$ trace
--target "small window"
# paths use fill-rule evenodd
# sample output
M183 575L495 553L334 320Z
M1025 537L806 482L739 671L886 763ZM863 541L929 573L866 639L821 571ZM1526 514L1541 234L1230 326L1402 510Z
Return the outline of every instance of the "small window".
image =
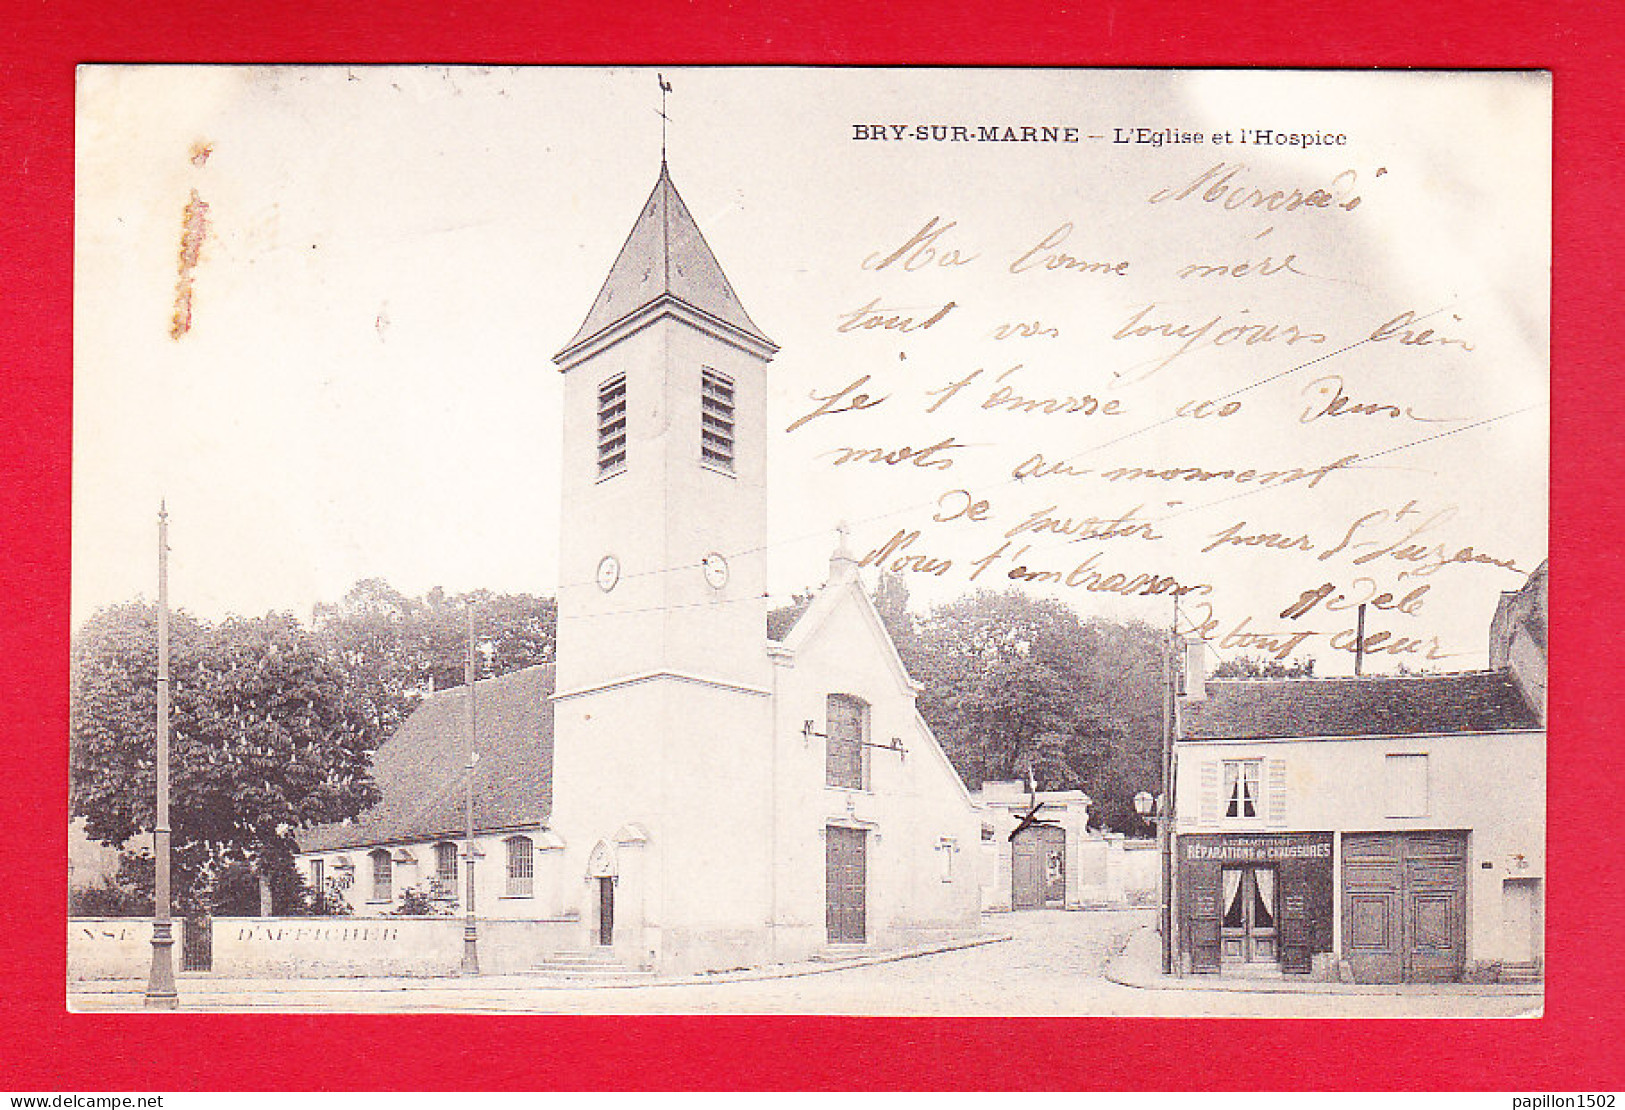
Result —
M826 706L826 785L851 789L867 789L864 740L867 730L867 704L858 698L842 694L828 695Z
M436 869L431 891L434 897L456 902L458 895L458 850L456 844L449 842L440 842L435 845L435 855Z
M1260 792L1262 760L1246 760L1242 761L1224 761L1223 766L1223 775L1225 806L1224 816L1228 819L1249 819L1261 816Z
M1428 758L1426 754L1390 754L1385 757L1385 775L1387 815L1391 817L1422 817L1428 814Z
M599 477L604 477L624 469L626 462L627 394L625 375L620 373L600 385L598 393L598 428L597 465Z
M703 368L702 372L701 391L701 459L705 464L731 472L734 468L735 448L735 394L732 380L709 368Z
M325 883L325 861L321 859L313 859L310 863L310 874L311 888L320 896L324 893Z
M957 843L954 838L942 837L938 840L937 849L939 860L939 875L940 881L945 883L954 881L954 858L958 850Z
M534 849L531 839L521 836L516 836L506 840L507 856L507 896L512 897L531 897L533 893L534 861Z
M372 867L372 889L371 900L377 902L387 902L392 900L392 861L389 851L382 849L377 849L369 853Z

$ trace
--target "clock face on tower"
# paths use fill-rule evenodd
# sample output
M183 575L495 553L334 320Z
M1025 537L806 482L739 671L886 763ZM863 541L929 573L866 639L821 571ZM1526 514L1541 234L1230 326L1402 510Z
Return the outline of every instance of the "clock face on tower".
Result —
M702 561L702 565L706 581L713 589L720 589L728 582L729 568L726 559L720 554L714 552L705 556Z
M614 555L605 555L597 567L596 580L600 589L607 592L613 589L618 582L621 572L620 563Z

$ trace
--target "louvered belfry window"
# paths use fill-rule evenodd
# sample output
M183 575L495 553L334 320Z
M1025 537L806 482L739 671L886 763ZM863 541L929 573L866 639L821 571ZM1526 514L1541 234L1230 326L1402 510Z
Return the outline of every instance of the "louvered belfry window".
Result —
M625 374L619 374L600 384L598 392L598 444L597 464L599 477L603 477L624 470L626 463L627 397Z
M729 471L734 470L735 448L735 394L732 380L709 368L703 368L701 387L701 460L710 466Z

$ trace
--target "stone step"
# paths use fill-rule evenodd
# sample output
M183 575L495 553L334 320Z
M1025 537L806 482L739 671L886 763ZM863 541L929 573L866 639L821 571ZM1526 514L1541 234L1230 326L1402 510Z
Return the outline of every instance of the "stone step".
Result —
M655 979L655 972L651 970L625 967L590 969L578 967L553 967L538 965L531 970L533 974L564 982L594 983L635 982Z
M655 977L653 971L629 966L617 959L613 951L607 948L600 950L582 950L551 953L537 961L532 968L533 973L555 979L573 982L619 982L643 980Z
M840 962L876 954L874 949L863 943L843 943L841 944L830 944L813 952L808 959L816 962Z
M1541 969L1534 963L1507 963L1502 966L1499 976L1499 982L1511 984L1527 984L1538 983L1542 981Z

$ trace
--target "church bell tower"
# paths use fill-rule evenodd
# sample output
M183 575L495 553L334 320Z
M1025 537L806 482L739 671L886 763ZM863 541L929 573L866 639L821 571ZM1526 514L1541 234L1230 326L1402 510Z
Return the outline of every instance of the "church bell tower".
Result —
M718 816L751 830L771 827L774 674L766 649L766 365L778 349L751 320L678 193L663 159L657 181L577 334L555 358L564 378L560 586L550 829L564 842L565 912L576 914L583 943L611 947L620 960L644 966L691 970L769 960L771 941L762 927L772 914L772 849L767 836L726 836Z
M577 334L554 359L564 376L563 476L559 605L559 690L573 691L636 677L664 675L752 687L764 683L766 366L778 348L750 319L676 188L663 159L657 181Z

